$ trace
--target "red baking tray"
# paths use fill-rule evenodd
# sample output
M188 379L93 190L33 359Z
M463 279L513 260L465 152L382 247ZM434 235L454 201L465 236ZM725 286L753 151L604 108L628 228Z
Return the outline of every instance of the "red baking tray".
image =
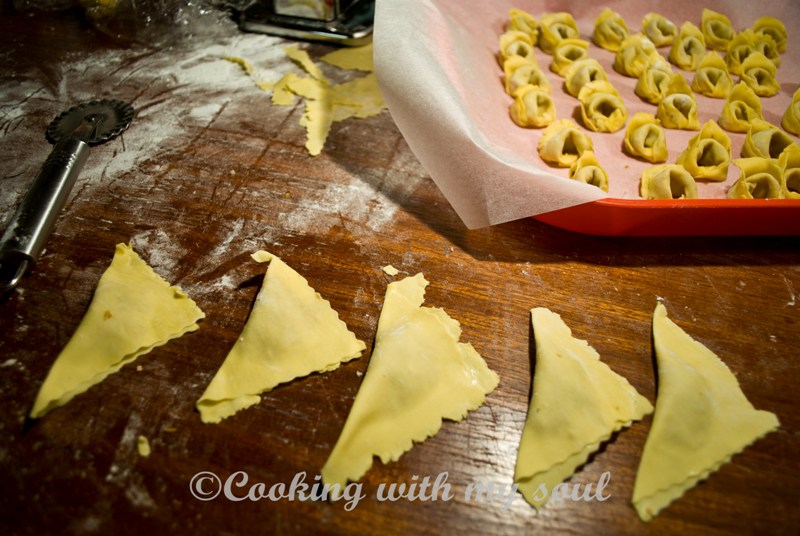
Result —
M608 198L537 215L535 219L563 229L584 234L608 236L665 236L800 235L800 200L772 199L751 199L635 200Z

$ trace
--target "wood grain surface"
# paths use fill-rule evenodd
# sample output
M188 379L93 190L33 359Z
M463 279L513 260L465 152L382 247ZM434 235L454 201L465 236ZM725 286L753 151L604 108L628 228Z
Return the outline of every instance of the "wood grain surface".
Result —
M410 150L388 114L335 124L321 156L311 158L304 149L303 104L279 108L234 65L218 58L227 51L265 59L274 74L292 69L277 38L241 34L231 25L212 36L160 48L118 44L99 34L76 12L30 15L6 11L0 19L0 138L1 215L9 216L50 149L43 132L56 113L86 99L110 97L131 101L138 113L126 134L94 149L38 265L0 306L0 528L4 534L694 534L797 534L800 526L800 419L798 415L800 258L797 238L602 238L573 234L530 220L467 231ZM544 306L560 314L577 337L588 341L608 364L654 403L657 383L651 339L651 314L660 299L675 322L726 361L755 407L777 413L782 427L759 440L647 524L639 520L630 502L636 469L652 421L649 417L614 436L569 481L585 485L609 471L608 501L550 503L538 514L517 494L511 504L465 497L470 484L509 486L529 401L534 354L529 309ZM223 478L244 470L252 483L289 483L301 472L311 484L336 441L367 366L386 286L392 279L380 270L390 263L405 276L422 272L429 281L425 305L440 307L463 326L462 340L472 344L501 379L483 406L459 423L445 422L439 433L389 464L377 460L361 482L364 498L348 512L343 501L197 500L190 492L190 480L204 470ZM331 372L296 380L262 396L262 402L216 425L202 424L194 405L244 326L265 269L248 258L257 248L272 251L306 278L368 347L362 357ZM162 277L186 290L206 314L199 330L161 346L35 423L25 418L49 368L84 314L97 282L119 242L128 242ZM378 501L379 487L441 476L452 487L452 499ZM149 438L153 454L142 458L135 447L139 434ZM306 47L314 58L332 49L318 44Z

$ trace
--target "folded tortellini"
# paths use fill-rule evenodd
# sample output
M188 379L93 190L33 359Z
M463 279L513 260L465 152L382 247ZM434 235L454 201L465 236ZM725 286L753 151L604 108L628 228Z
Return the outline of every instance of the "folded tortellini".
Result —
M738 159L734 161L741 172L740 177L727 192L727 197L733 199L775 199L784 198L784 191L782 187L781 170L777 162L768 158L756 157Z
M623 141L623 148L626 153L632 156L641 158L652 163L666 162L668 155L665 130L651 113L639 112L632 116L628 124Z
M728 168L731 160L731 140L725 131L713 120L709 120L703 126L698 134L691 138L686 149L677 157L677 164L682 165L696 180L724 181L727 177Z
M608 193L608 177L607 173L601 166L593 150L585 150L575 162L570 166L569 177L574 180L595 186Z
M749 86L742 81L734 86L727 98L720 115L719 120L719 125L726 130L733 132L737 132L746 133L750 127L750 123L757 119L763 119L760 99Z
M524 32L516 30L507 30L499 37L499 59L502 66L509 58L517 56L524 58L530 58L534 56L534 46L530 36Z
M514 101L510 107L510 114L514 122L521 127L530 127L539 128L547 126L555 120L556 116L556 107L551 95L548 91L532 84L528 84L520 87L514 91Z
M652 41L656 47L662 47L672 45L675 38L678 34L678 28L673 22L658 13L650 12L645 15L642 21L642 31L646 37Z
M629 33L626 23L620 14L606 7L600 14L595 21L592 39L596 45L609 51L616 52Z
M666 95L658 105L656 115L665 128L688 130L696 130L700 128L697 109L697 103L690 87L681 73L675 73L668 84Z
M782 175L782 183L785 197L791 199L800 199L800 146L792 145L782 152L778 162Z
M697 188L696 181L683 166L676 164L660 164L645 169L642 174L640 189L640 193L643 198L652 200L675 199L697 199Z
M589 57L589 43L584 40L573 38L561 40L555 47L553 53L553 59L550 65L550 70L558 75L563 76L565 72L572 63Z
M510 30L514 30L523 32L529 35L534 46L537 44L539 32L539 23L531 14L523 10L516 8L510 8L508 12L509 21L507 29Z
M597 132L615 132L622 128L627 121L628 113L623 101L618 92L609 81L596 81L584 85L577 96L581 106L581 115L584 126L590 130Z
M716 52L712 51L706 54L702 59L692 80L691 88L696 92L703 95L714 98L726 98L733 87L734 83L732 78L729 73L724 60Z
M756 51L755 38L755 33L750 29L737 33L729 43L725 55L725 60L730 74L738 76L742 74L742 64L749 55Z
M741 157L759 157L777 159L785 149L792 145L796 145L791 137L785 132L765 120L756 119L750 125L741 152Z
M756 20L752 28L754 33L768 35L774 40L780 53L785 52L788 38L788 34L784 24L779 20L773 17L763 16Z
M574 97L577 97L582 87L588 83L596 81L608 81L608 77L602 65L593 57L573 62L564 72L565 83L564 84L568 93Z
M702 13L701 22L701 30L704 36L706 45L709 49L723 52L727 50L727 46L736 33L728 17L722 14L709 9L704 9Z
M505 85L505 90L509 95L513 95L517 88L526 85L533 85L538 87L551 93L551 85L548 79L536 62L534 58L525 58L518 56L513 56L508 59L503 66Z
M652 104L658 104L666 96L669 84L673 74L671 64L664 58L659 53L651 57L646 68L637 81L634 91L640 98Z
M755 34L754 43L754 50L761 53L771 61L776 67L780 67L781 59L777 44L773 38L767 34Z
M780 85L776 77L777 69L774 63L761 53L756 51L748 55L741 65L741 81L745 82L758 96L767 97L777 94L780 90Z
M706 53L706 47L705 38L703 32L691 22L687 21L681 27L678 35L674 41L669 55L669 59L673 64L682 69L689 71L695 71L698 67L702 58Z
M628 37L621 43L620 47L616 53L613 65L614 70L628 77L637 78L642 74L647 66L650 62L653 55L658 54L655 46L652 41L642 34L633 34Z
M544 161L558 167L569 168L586 150L593 150L593 143L591 139L573 120L565 118L553 122L545 128L538 144L538 153Z
M544 53L552 55L557 44L564 39L579 38L579 30L576 22L571 14L566 12L557 12L553 13L544 13L540 18L540 23L539 46Z
M791 102L782 116L781 126L787 131L793 134L800 136L800 88L794 94Z

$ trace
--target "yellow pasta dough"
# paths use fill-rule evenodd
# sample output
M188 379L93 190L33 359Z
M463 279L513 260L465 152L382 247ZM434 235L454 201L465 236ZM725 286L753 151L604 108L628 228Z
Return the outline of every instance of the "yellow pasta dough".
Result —
M628 35L628 29L624 20L620 14L606 7L598 16L595 22L592 38L595 44L604 49L614 52L618 50L621 44Z
M524 58L515 56L508 59L503 65L504 71L505 88L507 93L512 96L518 88L527 85L533 85L551 93L551 85L545 74L537 65L534 58Z
M693 339L669 318L665 307L659 303L655 309L653 317L653 338L658 370L658 393L653 421L642 455L635 482L632 502L641 520L649 521L664 508L708 476L757 439L778 428L779 422L773 413L755 409L745 396L735 376L719 358L707 348Z
M740 178L728 189L727 197L734 199L778 199L786 197L783 185L783 173L778 163L773 159L761 157L750 157L734 160L735 163L740 170Z
M600 360L597 352L587 343L574 337L559 315L545 308L535 308L530 311L536 347L536 360L532 383L532 393L525 425L523 429L515 469L514 480L526 501L539 509L547 502L550 492L560 483L571 476L612 434L651 413L653 408L649 401L638 393L630 383Z
M366 347L339 318L337 312L308 283L305 279L276 256L260 250L252 255L255 261L270 264L249 317L240 335L214 377L196 404L203 422L215 423L259 402L261 393L269 391L278 385L312 373L334 370L342 363L359 357Z
M694 178L699 180L724 181L727 177L728 168L731 160L731 139L720 126L713 120L709 120L703 126L698 134L690 139L688 146L678 157L676 163L683 166Z
M544 13L540 18L540 25L539 46L544 53L552 55L557 44L564 39L579 38L579 30L576 22L571 14L567 12L556 12L552 13Z
M683 166L676 164L660 164L645 169L642 173L640 188L641 198L654 200L677 199L697 199L697 188L696 181Z
M638 79L634 90L635 94L647 102L657 105L666 96L669 84L673 75L671 64L659 54L651 56L645 69Z
M781 58L778 46L773 38L767 34L756 33L754 36L754 50L761 53L771 61L776 67L780 67L781 62Z
M553 122L545 128L538 144L538 153L543 160L558 167L568 168L582 155L584 151L593 149L593 144L591 138L579 128L577 124L570 119L564 118Z
M373 53L373 43L356 47L342 47L319 58L326 63L342 69L355 70L366 72L374 72Z
M733 80L722 57L713 51L706 54L702 59L696 71L691 84L691 88L696 92L703 95L714 98L726 98L730 93L734 85Z
M603 169L592 150L586 150L581 155L570 167L569 173L569 177L574 180L595 186L608 193L608 177L607 172Z
M757 96L768 97L777 94L780 89L780 85L776 77L777 69L774 63L760 52L753 52L741 63L741 80L751 88Z
M779 20L773 17L767 16L762 16L754 22L753 29L754 33L768 35L774 40L780 53L785 52L788 39L788 34L784 24Z
M689 71L695 71L698 67L702 58L706 52L706 45L704 36L701 30L691 22L686 21L681 27L677 36L672 45L669 56L669 60L675 65L682 69Z
M514 122L519 126L539 128L547 126L555 120L556 116L556 108L553 100L549 92L537 86L529 84L515 89L514 96L514 101L510 107L510 114Z
M681 73L675 73L671 78L664 97L658 104L656 116L665 128L689 130L696 130L700 128L698 116L697 103L692 91Z
M526 33L518 30L508 30L499 37L499 57L501 65L505 63L510 57L518 56L524 58L530 58L534 56L533 43L530 36Z
M729 43L726 51L725 60L730 74L735 75L742 75L742 64L747 57L752 53L756 51L755 36L753 30L745 30L737 34Z
M594 57L572 62L564 72L565 83L565 87L568 93L574 97L577 97L582 87L590 82L603 80L607 81L608 77L605 71L599 62Z
M378 323L374 348L367 370L340 435L321 472L324 483L345 486L348 481L357 481L368 471L376 455L385 463L396 460L416 442L421 442L439 431L443 419L459 421L484 403L486 395L497 386L499 379L470 344L459 342L461 331L460 324L438 308L422 307L427 282L421 274L388 284L384 303Z
M706 8L703 10L701 20L701 28L705 41L706 46L712 50L725 52L727 50L727 46L736 33L728 17L722 14Z
M127 244L118 244L110 265L100 278L88 309L74 333L55 361L39 391L30 414L31 418L40 418L53 409L64 405L77 395L84 392L138 357L171 340L199 328L197 322L206 316L179 287L172 286L159 276Z
M614 70L623 75L634 78L639 78L651 61L653 56L658 54L655 45L647 37L642 34L634 34L629 36L621 43L619 48L615 54L613 65Z
M793 139L785 132L765 120L756 119L750 123L741 152L741 157L760 157L777 159L784 150L791 145L796 145Z
M641 158L652 163L666 162L668 155L665 130L651 113L639 112L633 115L628 124L623 141L623 148L628 155Z
M533 15L523 10L516 8L510 8L508 12L509 22L507 29L521 31L527 34L530 38L533 45L535 46L538 41L539 29L539 24Z
M760 99L746 83L740 82L733 87L727 98L720 115L719 120L719 125L726 130L733 132L747 132L750 126L750 123L757 119L763 119Z
M672 45L678 33L678 28L673 22L658 13L650 12L645 15L641 24L644 35L653 42L656 47L662 47Z
M553 59L550 65L550 70L562 77L571 64L577 61L588 58L589 54L589 43L584 40L571 38L561 40L555 47L553 54Z
M623 101L618 92L609 81L596 81L584 85L577 96L581 104L581 114L584 125L590 130L597 132L614 132L622 128L627 120L628 113Z
M791 199L800 199L800 146L792 145L781 153L778 164L781 170L782 184L785 197Z

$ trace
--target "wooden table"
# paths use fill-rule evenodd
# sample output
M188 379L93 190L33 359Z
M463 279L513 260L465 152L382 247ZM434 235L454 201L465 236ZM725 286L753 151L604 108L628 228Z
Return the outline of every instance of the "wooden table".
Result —
M305 152L301 105L277 107L236 66L219 58L227 50L264 59L275 73L292 69L275 38L239 34L231 24L219 34L159 49L120 45L97 33L76 11L35 16L6 12L1 18L0 127L2 159L2 216L9 216L50 148L43 135L48 122L62 109L91 98L110 97L131 101L138 113L124 136L95 148L37 267L0 306L0 476L0 525L4 534L256 534L409 534L516 534L544 532L582 534L796 534L800 525L800 419L798 415L800 258L797 238L634 239L579 236L530 220L467 231L410 150L388 114L335 124L322 154L314 159ZM262 402L216 425L202 424L194 406L246 321L265 269L248 258L257 249L269 249L302 274L370 349L389 277L380 268L391 263L407 276L422 272L430 281L425 304L443 308L463 326L462 340L472 343L502 380L483 406L459 423L445 422L440 432L390 464L376 463L362 480L364 498L349 512L342 502L197 500L190 493L190 480L202 470L223 478L244 470L252 482L289 484L300 472L312 483L335 443L370 359L370 352L334 371L294 381L262 396ZM651 339L651 313L660 299L676 323L724 359L755 406L777 413L782 426L744 451L649 523L640 522L630 502L636 468L651 422L649 417L613 437L571 480L585 485L610 472L607 501L552 503L538 514L518 496L511 505L463 498L469 484L510 485L530 394L533 348L529 309L549 307L648 399L655 402L656 380ZM46 373L82 317L98 280L119 242L128 242L162 277L188 291L207 315L200 330L157 348L34 424L25 419ZM456 496L436 501L378 501L378 486L444 475ZM135 447L138 435L149 437L153 454L142 458ZM308 47L314 59L331 49L322 44Z

